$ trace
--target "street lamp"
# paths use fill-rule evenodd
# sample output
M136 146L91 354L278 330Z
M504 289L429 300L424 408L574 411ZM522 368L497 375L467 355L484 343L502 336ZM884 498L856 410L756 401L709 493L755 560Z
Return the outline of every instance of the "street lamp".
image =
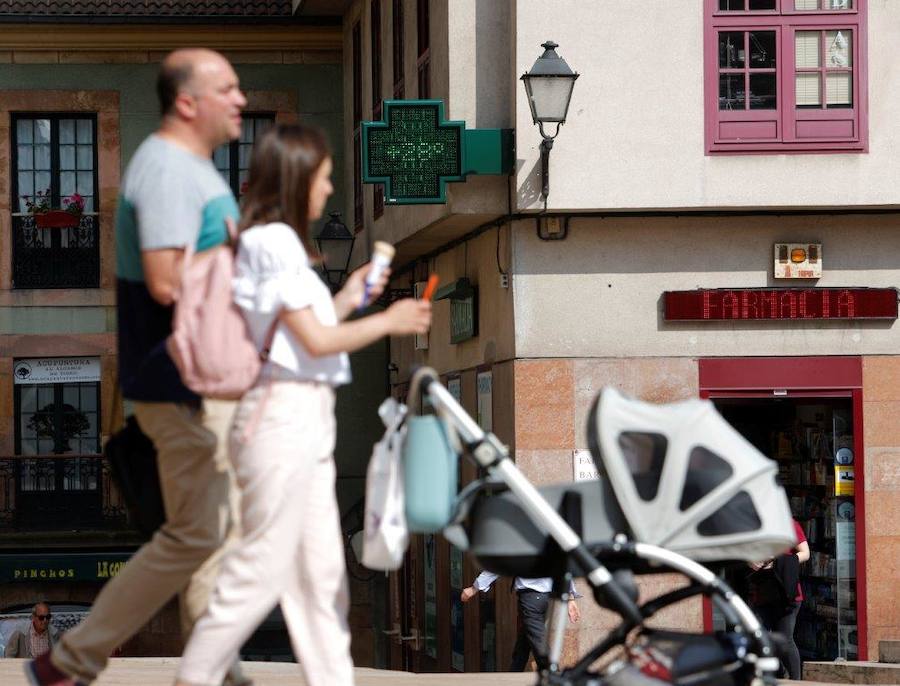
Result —
M522 75L521 79L524 83L533 121L538 125L542 140L540 145L541 159L542 197L546 203L549 192L549 154L560 127L565 121L575 81L580 75L572 71L565 61L556 53L557 44L551 40L541 44L545 51L535 62L530 71ZM556 129L551 137L546 134L543 126L548 123L556 123Z
M326 281L331 288L335 289L341 285L349 270L350 259L355 238L340 218L341 212L329 212L330 219L315 238L318 249L322 257L322 268Z

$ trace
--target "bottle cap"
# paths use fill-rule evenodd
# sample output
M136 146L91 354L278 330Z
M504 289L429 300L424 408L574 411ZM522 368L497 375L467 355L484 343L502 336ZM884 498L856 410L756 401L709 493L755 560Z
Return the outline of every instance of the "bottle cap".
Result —
M392 260L396 251L393 245L383 241L375 241L373 245L373 254L377 253L382 255L389 260Z

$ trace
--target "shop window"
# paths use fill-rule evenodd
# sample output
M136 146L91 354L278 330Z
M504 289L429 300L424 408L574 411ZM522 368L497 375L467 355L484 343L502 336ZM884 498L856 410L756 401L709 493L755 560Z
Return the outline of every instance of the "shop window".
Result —
M733 469L729 463L714 453L703 447L699 446L692 449L689 457L688 468L690 476L686 480L680 504L680 510L685 511L728 479L733 473Z
M638 494L643 500L650 501L656 497L662 473L667 447L667 439L660 434L636 432L623 432L619 437L619 444L634 481Z
M99 287L99 237L96 116L79 114L20 113L11 115L12 154L10 179L12 203L13 287L19 289L46 288Z
M255 142L263 132L274 124L276 116L272 113L242 114L241 133L239 139L219 146L213 153L213 161L217 169L229 185L236 198L240 199L245 192L252 150Z
M866 92L866 0L706 0L705 60L707 152L796 152L865 151L867 143Z

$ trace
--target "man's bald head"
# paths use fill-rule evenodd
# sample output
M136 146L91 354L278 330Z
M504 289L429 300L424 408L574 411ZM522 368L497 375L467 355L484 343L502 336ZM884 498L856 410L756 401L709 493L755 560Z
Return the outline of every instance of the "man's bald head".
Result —
M157 91L162 117L172 113L175 101L179 93L190 87L193 78L198 65L207 60L226 60L221 54L211 50L200 48L186 48L176 50L168 54L161 64L157 80Z

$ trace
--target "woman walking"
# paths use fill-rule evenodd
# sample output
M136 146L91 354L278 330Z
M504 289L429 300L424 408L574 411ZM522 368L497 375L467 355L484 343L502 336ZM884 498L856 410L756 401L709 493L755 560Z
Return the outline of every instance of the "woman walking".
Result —
M335 488L335 468L332 454L335 442L334 387L351 382L347 354L386 336L426 333L432 317L429 303L410 299L398 301L383 312L348 322L342 321L363 302L366 267L352 274L344 288L334 297L310 266L317 256L309 238L309 222L320 217L332 188L330 178L332 163L324 137L315 129L298 125L277 125L263 135L254 148L241 221L234 295L259 349L270 351L259 381L240 401L232 428L230 450L241 495L242 538L225 558L208 611L197 621L182 658L176 683L182 686L218 686L243 643L278 602L281 606L294 650L308 686L348 686L354 683L347 618L348 592ZM386 274L368 295L375 298L385 288Z

